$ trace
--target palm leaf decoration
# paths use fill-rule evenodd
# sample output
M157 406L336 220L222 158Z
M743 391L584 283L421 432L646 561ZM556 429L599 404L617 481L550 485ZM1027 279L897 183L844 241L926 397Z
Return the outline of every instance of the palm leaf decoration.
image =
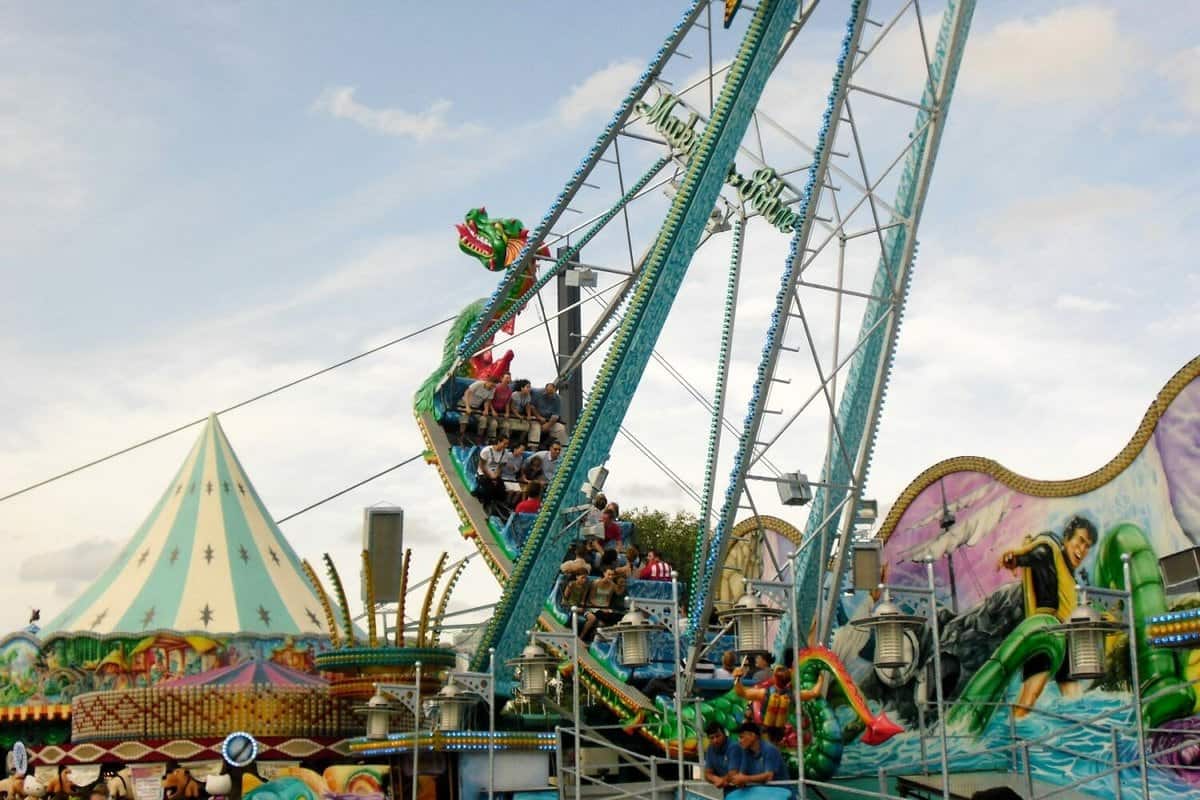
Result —
M374 648L378 646L375 607L376 606L372 573L370 556L369 551L364 549L362 553L362 565L367 616L368 634L368 646Z
M456 584L467 565L467 561L462 560L452 572L439 600L430 635L431 642L435 643L439 641L449 600Z
M432 575L423 605L418 625L417 642L418 647L428 646L426 636L428 630L429 618L437 585L444 569L448 556L444 551L439 558Z
M412 552L410 547L405 552L402 564L398 602L395 641L395 647L405 647L404 635L406 598L409 575L409 570Z
M341 637L334 616L332 607L328 596L315 571L307 560L302 560L302 568L306 577L315 591L323 610L332 646L336 648L341 645Z
M344 588L339 575L329 554L325 553L323 557L328 577L333 585L339 606L347 642L350 647L356 646L353 625Z

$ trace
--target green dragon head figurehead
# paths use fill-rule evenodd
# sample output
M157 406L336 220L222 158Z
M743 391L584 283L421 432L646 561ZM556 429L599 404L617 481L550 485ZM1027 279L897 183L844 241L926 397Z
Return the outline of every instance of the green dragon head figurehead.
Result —
M499 271L510 265L521 251L527 241L529 233L520 220L513 218L489 219L485 206L467 211L464 222L455 226L458 232L460 250L470 256L479 259L488 270Z

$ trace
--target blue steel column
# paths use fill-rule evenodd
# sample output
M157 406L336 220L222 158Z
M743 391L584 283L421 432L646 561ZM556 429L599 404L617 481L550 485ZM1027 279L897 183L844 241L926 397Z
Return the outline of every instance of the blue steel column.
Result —
M517 655L524 642L523 632L532 628L552 586L571 533L564 533L564 509L583 499L580 490L588 469L605 461L690 263L752 115L773 68L775 57L796 13L799 0L765 0L759 4L728 74L712 118L705 128L663 226L642 271L627 310L543 502L543 506L475 656L479 668L488 647L496 647L499 664Z
M909 223L889 229L885 242L885 252L878 265L871 292L876 298L892 298L886 303L873 298L866 304L859 338L869 337L852 359L838 412L838 421L846 450L857 455L853 476L842 461L830 459L831 473L822 480L835 487L853 484L860 495L865 485L907 295L917 246L916 234L975 7L975 0L950 0L943 15L931 68L932 81L926 86L921 103L927 110L918 111L911 136L918 138L908 154L898 187L894 207ZM833 581L818 632L823 641L828 635L839 596L840 580L855 508L844 509L839 548L832 572ZM811 620L816 612L822 582L820 576L826 553L819 559L809 559L802 581L797 612L799 620ZM812 535L820 521L845 498L845 489L820 487L815 494L805 535ZM882 315L890 313L890 318L879 325Z
M489 299L482 314L459 346L458 355L461 360L476 352L488 338L482 328L483 323L492 317L498 305L508 294L516 279L543 243L547 235L585 183L587 177L633 113L636 103L659 76L663 68L707 5L709 0L694 0L625 98L606 127L601 133L537 227L533 229L525 247L519 254Z
M779 355L795 284L817 213L819 196L825 182L832 141L840 121L848 84L848 73L858 46L867 15L867 1L855 0L851 5L851 11L821 129L818 135L812 163L800 203L798 224L785 265L755 381L743 431L734 460L721 511L711 542L705 548L702 537L698 538L693 568L691 611L689 625L692 648L689 660L694 662L704 645L708 617L712 608L712 590L727 551L744 487L746 474L758 435L770 385Z

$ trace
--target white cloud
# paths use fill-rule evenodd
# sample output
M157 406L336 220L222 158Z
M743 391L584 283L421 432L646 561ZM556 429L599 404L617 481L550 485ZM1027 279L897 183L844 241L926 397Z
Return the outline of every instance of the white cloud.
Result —
M53 583L55 608L79 595L108 565L122 541L104 538L90 537L81 541L53 550L43 550L24 559L18 568L17 575L20 580L35 583ZM48 599L31 592L27 599L34 608ZM43 620L53 617L57 610L52 611L48 603Z
M1095 107L1114 101L1127 90L1129 77L1136 74L1140 56L1137 46L1121 33L1115 11L1087 5L1079 5L1056 10L1043 16L1010 20L973 36L966 49L961 86L968 94L980 94L1011 107L1062 104L1078 107Z
M1060 185L1049 187L1035 196L1023 198L1003 209L988 222L989 231L999 239L1008 239L1014 230L1020 230L1027 236L1034 234L1062 238L1078 230L1103 230L1115 223L1137 218L1147 218L1155 205L1155 193L1141 186L1117 183L1085 183L1073 185Z
M1070 294L1063 294L1056 297L1055 307L1059 309L1079 311L1087 313L1098 313L1114 309L1116 306L1111 302Z
M476 134L481 131L481 127L471 123L456 125L449 123L446 118L453 104L447 99L438 99L425 111L411 112L396 108L373 108L358 101L355 97L356 87L343 86L325 89L312 105L312 111L326 113L336 118L350 120L373 132L389 136L410 137L419 141L424 141L436 136L443 137L456 137Z
M643 69L643 63L633 60L623 60L612 64L592 74L582 82L572 87L557 104L557 117L563 125L574 125L597 113L611 114Z
M1159 67L1158 72L1174 88L1176 96L1173 111L1165 114L1166 120L1155 120L1156 127L1162 131L1182 135L1196 131L1200 126L1200 45L1171 54Z

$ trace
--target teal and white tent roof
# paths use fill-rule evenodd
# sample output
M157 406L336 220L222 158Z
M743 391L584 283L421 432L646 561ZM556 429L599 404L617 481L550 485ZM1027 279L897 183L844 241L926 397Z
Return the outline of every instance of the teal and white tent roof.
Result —
M301 562L269 514L237 458L215 415L211 415L193 448L151 513L107 570L63 612L42 629L42 636L56 632L133 633L154 630L185 632L325 635L320 603L303 574Z

